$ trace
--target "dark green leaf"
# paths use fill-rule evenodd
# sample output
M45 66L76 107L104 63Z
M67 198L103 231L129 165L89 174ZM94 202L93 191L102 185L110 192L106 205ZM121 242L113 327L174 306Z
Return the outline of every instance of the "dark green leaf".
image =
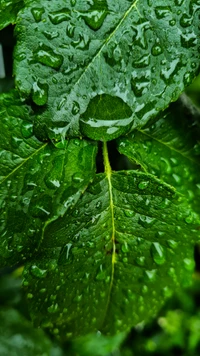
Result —
M34 329L30 321L27 320L19 314L16 310L12 309L4 309L0 308L0 356L16 356L20 355L35 356L47 356L51 355L60 356L62 355L62 351L53 347L51 341L47 337L42 330Z
M9 25L9 24L13 24L16 22L16 18L17 14L22 7L23 9L24 3L24 1L22 0L1 0L0 5L0 30Z
M175 104L172 104L168 110L158 116L153 122L149 123L142 129L135 131L127 137L120 138L118 142L119 151L127 156L141 165L144 170L160 178L176 188L180 193L184 194L196 212L200 213L199 205L200 197L200 142L199 144L200 132L199 126L200 118L200 113L196 110L184 98Z
M0 227L1 237L0 254L1 258L0 265L12 264L23 260L31 256L41 241L43 227L47 220L53 220L65 213L69 207L73 206L79 198L93 178L95 166L96 143L74 139L53 145L49 142L43 143L38 141L33 134L33 127L31 119L31 108L21 103L15 92L12 94L5 94L0 97L0 154L1 158L0 165L0 205L1 223Z
M200 40L199 21L200 5L198 0L189 1L157 0L96 0L92 2L63 0L57 1L38 0L29 2L28 6L20 12L17 22L16 33L18 42L15 52L15 70L17 86L24 97L32 96L33 101L38 105L45 106L39 117L40 122L46 127L49 137L54 138L69 136L76 136L82 134L93 139L110 140L130 130L130 128L142 127L151 117L155 117L159 111L165 109L171 101L175 101L183 90L185 86L189 84L198 72L199 68L199 50ZM89 117L90 107L101 97L105 111L100 119L104 121L104 128L99 134L99 123L95 123L96 117ZM112 122L108 122L113 115L112 105L113 101L118 101L119 117ZM128 117L119 113L128 105ZM80 117L84 118L81 132L79 123ZM108 95L110 104L104 103ZM92 121L92 129L88 128L88 123Z
M68 211L64 216L46 225L40 247L40 254L26 267L24 284L30 303L31 314L36 324L48 328L64 337L86 334L96 330L109 334L113 334L125 330L157 313L159 309L167 298L181 285L189 285L194 266L192 245L197 237L196 215L186 206L184 199L178 196L172 188L154 177L145 173L131 171L111 172L106 149L104 145L105 174L99 174L72 210Z

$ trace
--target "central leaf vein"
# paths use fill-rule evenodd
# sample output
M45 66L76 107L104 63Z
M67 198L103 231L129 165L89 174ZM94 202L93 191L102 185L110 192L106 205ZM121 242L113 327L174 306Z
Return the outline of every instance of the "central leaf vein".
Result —
M112 262L111 271L111 276L110 285L109 289L107 302L105 310L105 316L106 316L110 301L112 288L113 286L115 269L116 257L116 252L115 233L116 233L114 217L114 209L113 196L111 179L112 171L109 160L108 151L106 142L104 142L103 147L103 152L105 171L106 177L108 181L108 185L110 202L111 220L111 224L112 224L111 228L112 234L112 257L111 264Z

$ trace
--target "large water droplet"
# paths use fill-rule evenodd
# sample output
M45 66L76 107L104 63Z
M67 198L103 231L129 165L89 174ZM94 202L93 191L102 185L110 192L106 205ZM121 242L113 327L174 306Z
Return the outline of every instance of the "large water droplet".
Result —
M111 96L106 94L102 94L94 97L90 102L84 114L82 114L80 121L80 127L83 135L95 140L108 141L118 137L123 134L124 134L130 130L133 119L132 116L132 111L128 105L120 98Z
M41 278L45 278L47 274L47 270L39 268L38 266L34 265L32 266L31 267L31 274L36 277Z
M50 12L49 15L49 17L53 25L54 24L56 25L64 21L69 21L70 19L70 10L68 8L64 8L62 9L54 12Z
M82 13L82 16L85 22L91 29L95 31L99 30L102 26L107 15L108 11L107 1L105 0L93 0L92 4L88 10L84 13Z
M45 12L44 8L33 8L32 7L31 12L36 22L40 22L42 18L42 14Z
M41 43L38 48L34 53L34 57L36 61L40 62L40 63L53 68L56 69L57 69L62 65L63 61L63 56L55 52L52 48L45 45Z
M32 136L33 132L33 127L32 123L28 122L22 122L21 127L21 132L24 138L30 138Z
M163 247L158 243L156 242L154 243L152 243L151 249L151 253L154 261L156 264L161 265L165 262L165 255Z
M38 82L34 82L32 88L32 98L35 103L40 106L45 105L47 101L48 97L48 84L37 81Z

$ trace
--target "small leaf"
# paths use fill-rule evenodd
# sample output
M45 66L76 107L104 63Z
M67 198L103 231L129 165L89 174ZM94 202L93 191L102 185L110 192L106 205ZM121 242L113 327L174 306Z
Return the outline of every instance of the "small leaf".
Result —
M80 0L73 2L61 0L59 1L35 0L28 3L26 7L19 13L16 28L17 44L14 55L15 59L14 70L16 77L16 83L21 95L26 98L31 96L36 104L45 107L39 116L40 123L47 127L47 131L50 138L73 137L81 134L88 137L104 140L111 140L135 128L144 126L150 118L154 117L161 111L167 107L171 101L175 101L183 90L193 79L199 71L199 49L200 41L199 20L200 6L198 1L185 0L180 3L173 0L165 0L164 4L159 0L135 0L130 1L112 0L96 0L92 2L87 2ZM109 110L102 111L101 119L87 116L96 99L101 98L109 98L108 102L110 107L116 101L120 113L125 107L129 108L128 116L119 117L116 123L108 117ZM104 125L100 132L98 120L102 120Z
M50 142L43 143L38 141L33 134L33 120L30 107L21 103L15 91L13 94L5 94L0 97L0 154L1 158L0 167L0 188L1 242L0 247L1 265L15 264L31 257L41 241L43 228L46 222L64 214L69 208L73 206L87 187L89 183L93 178L95 167L96 144L93 142L87 142L84 140L75 139L54 145Z
M24 6L24 1L22 0L1 0L0 7L0 30L2 30L2 29L10 24L14 24L16 21L17 14L21 8L22 9Z
M200 134L199 123L200 115L198 111L184 98L175 104L172 104L169 109L162 113L155 119L147 124L144 128L135 131L127 137L123 137L118 140L118 147L119 151L127 156L132 160L135 161L142 166L144 170L160 178L174 187L187 198L188 202L199 215L200 211L199 207L200 193L200 179L199 175L200 165L200 145L199 140Z
M40 325L51 330L55 327L59 329L59 334L62 338L85 334L99 330L103 333L108 335L123 331L157 313L167 297L182 285L187 286L190 282L194 266L193 255L193 243L197 236L196 215L189 225L186 221L190 213L184 200L169 186L149 174L132 171L111 172L105 144L104 146L105 173L97 174L94 181L80 199L72 210L67 211L63 217L49 223L45 227L39 255L31 263L27 264L24 274L24 285L29 301L31 313L36 325ZM32 273L35 268L46 271L45 276Z

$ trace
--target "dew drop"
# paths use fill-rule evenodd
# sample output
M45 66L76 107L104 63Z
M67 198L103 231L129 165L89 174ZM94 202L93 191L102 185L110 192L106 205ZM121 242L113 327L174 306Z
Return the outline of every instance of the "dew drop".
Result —
M72 176L72 179L75 183L79 183L83 182L84 179L83 176L79 173L78 172L76 173Z
M73 102L72 113L73 115L77 115L79 113L80 109L79 103L75 101Z
M81 115L80 124L81 131L83 135L95 140L108 141L118 137L123 134L129 131L133 120L132 115L132 111L128 105L120 98L111 96L106 94L102 94L94 97L90 102L85 113Z
M45 105L48 99L48 84L40 82L41 81L37 81L33 83L32 90L32 98L35 103L40 106Z
M195 266L195 261L193 259L185 258L183 261L185 269L188 271L193 271Z
M149 181L143 181L138 184L138 188L141 190L145 190L148 186L149 185Z
M63 56L57 53L50 47L43 44L40 44L39 48L34 52L34 57L36 61L40 62L40 63L53 68L56 69L60 68L63 62Z
M69 21L70 19L70 10L68 8L64 8L62 9L54 12L50 12L49 15L50 20L52 23L52 24L56 25L64 21Z
M47 270L39 268L38 266L34 265L32 266L31 267L31 274L36 277L41 278L45 278L47 275Z
M31 12L36 22L40 22L42 18L43 13L45 12L44 8L33 8L32 7Z
M33 132L33 127L32 123L28 122L22 122L21 127L21 132L24 138L30 138L32 136Z
M99 30L102 26L108 13L108 9L107 2L106 0L100 0L102 1L97 0L93 0L93 2L89 9L84 13L82 13L82 16L85 22L91 29L95 31Z
M159 243L155 242L156 243L152 243L151 249L151 253L154 261L156 264L161 265L164 263L165 263L166 258L165 257L164 249L163 248Z

